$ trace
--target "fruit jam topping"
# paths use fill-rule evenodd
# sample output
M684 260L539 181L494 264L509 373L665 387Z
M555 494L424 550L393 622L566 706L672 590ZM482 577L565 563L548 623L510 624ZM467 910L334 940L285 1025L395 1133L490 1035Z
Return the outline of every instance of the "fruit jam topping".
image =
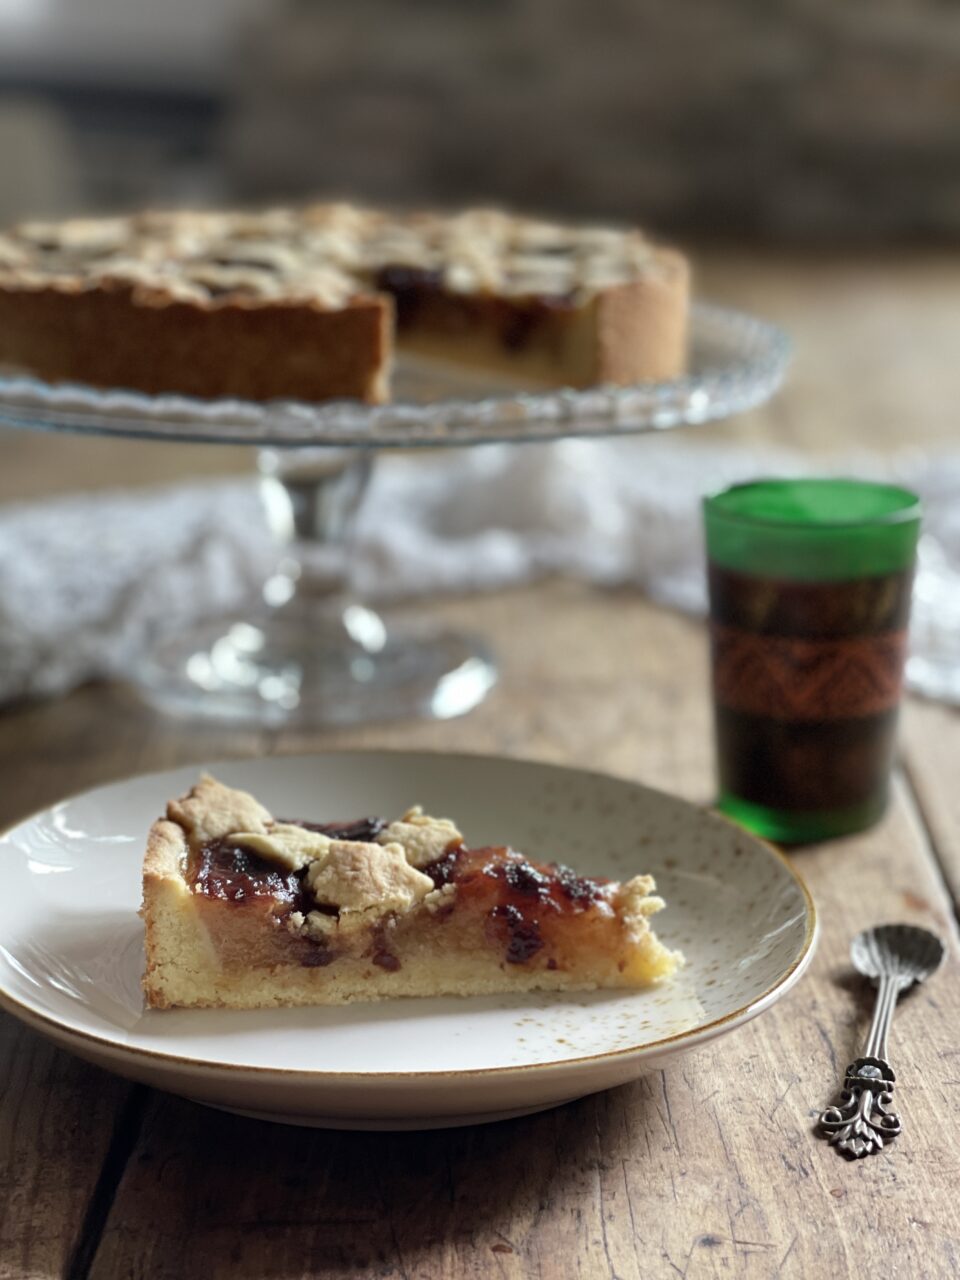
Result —
M321 824L299 820L279 819L279 821L302 827L307 830L327 835L332 839L355 842L373 842L388 824L384 819L377 817L366 817L349 822L338 822Z
M303 892L298 874L278 868L276 864L239 844L229 835L203 845L198 855L193 880L197 891L206 896L232 902L240 902L268 898L288 903L292 909L304 909ZM387 826L382 818L368 817L348 822L318 824L298 821L294 825L329 836L333 839L370 842ZM313 910L313 903L307 903L305 910Z
M489 936L503 946L506 963L519 965L529 963L547 944L551 919L581 915L607 900L607 879L581 877L567 866L532 862L510 849L493 847L470 849L460 843L423 869L438 889L448 884L457 885L457 905L485 916ZM239 903L270 898L288 909L307 912L318 909L302 888L301 874L285 871L227 836L204 845L198 855L193 878L197 891L209 897ZM364 818L353 822L320 824L299 821L296 825L339 839L372 842L387 824L379 818ZM391 971L400 966L379 933L370 954L374 964ZM303 963L330 963L320 947L321 958ZM437 919L446 918L448 912L437 912ZM547 959L547 967L555 967L555 960Z
M507 963L520 964L528 962L544 945L539 920L525 916L523 912L513 904L496 905L489 915L494 923L496 930L501 936L505 935Z
M268 860L236 843L230 836L206 843L200 850L193 879L197 892L209 897L238 903L259 898L268 898L289 902L292 908L300 899L301 889L297 875L283 870Z
M511 288L511 297L506 301L484 292L464 293L449 290L443 269L386 263L375 275L374 284L377 291L392 294L398 330L404 330L418 325L449 334L463 334L492 321L504 348L510 351L521 351L538 341L555 342L557 326L576 308L576 290L555 293L521 286ZM558 247L555 254L572 254L574 249Z
M606 880L580 877L566 866L531 862L521 855L504 848L468 849L462 845L423 869L438 888L448 884L456 884L458 904L471 905L487 914L490 931L505 946L505 960L511 964L526 964L544 947L543 926L552 916L582 914L604 899Z

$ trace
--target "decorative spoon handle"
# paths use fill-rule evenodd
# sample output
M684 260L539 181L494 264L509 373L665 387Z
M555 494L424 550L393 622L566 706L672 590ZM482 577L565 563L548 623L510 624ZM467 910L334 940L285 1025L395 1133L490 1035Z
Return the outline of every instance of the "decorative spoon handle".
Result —
M856 1158L875 1153L901 1132L900 1116L892 1109L895 1074L886 1059L887 1039L897 999L902 989L909 984L896 975L884 972L879 979L874 1012L863 1055L848 1066L838 1104L830 1107L821 1113L819 1124L823 1135L842 1152Z
M895 975L885 973L878 979L878 987L871 1024L864 1049L864 1055L883 1059L887 1058L887 1041L897 999L905 984Z

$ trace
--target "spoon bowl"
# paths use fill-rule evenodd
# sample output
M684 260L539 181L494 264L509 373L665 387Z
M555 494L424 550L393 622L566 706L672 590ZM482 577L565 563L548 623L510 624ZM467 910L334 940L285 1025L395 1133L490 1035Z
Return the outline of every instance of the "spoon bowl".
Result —
M851 959L855 968L875 983L883 976L896 977L901 990L932 976L941 965L945 956L945 946L938 936L923 927L902 924L889 924L864 930L855 937L851 945Z

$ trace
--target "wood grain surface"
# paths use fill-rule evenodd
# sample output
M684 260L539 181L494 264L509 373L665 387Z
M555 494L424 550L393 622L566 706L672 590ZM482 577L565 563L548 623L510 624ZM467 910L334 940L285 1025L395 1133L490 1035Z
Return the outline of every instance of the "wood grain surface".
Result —
M0 1017L0 1277L381 1277L386 1278L565 1277L949 1277L960 1273L960 1013L954 896L960 881L960 791L953 780L960 743L960 714L911 701L904 716L903 759L888 817L870 833L793 854L818 903L823 933L811 973L779 1005L745 1028L627 1086L531 1118L461 1130L388 1134L307 1131L244 1120L118 1080L61 1052L6 1017ZM485 629L502 662L502 680L485 705L461 721L310 735L225 732L157 718L120 686L89 686L65 698L0 713L0 825L79 789L134 772L207 759L365 744L484 751L591 765L707 802L713 785L703 627L656 608L635 595L553 580L535 588L431 606L436 619ZM909 400L915 441L949 438L943 387L958 371L944 370L938 392L924 384L945 341L937 325L960 327L947 313L945 277L960 284L960 267L923 258L846 264L846 297L838 319L823 268L780 258L731 264L707 255L702 274L712 292L775 314L803 338L808 361L776 404L724 429L821 447L902 443ZM863 925L895 918L927 923L952 941L951 967L903 1002L890 1040L905 1131L890 1153L850 1164L812 1135L815 1116L833 1097L844 1066L858 1051L870 997L848 968L849 937ZM195 449L0 435L0 497L185 474L194 467ZM848 386L851 364L880 378L858 398Z

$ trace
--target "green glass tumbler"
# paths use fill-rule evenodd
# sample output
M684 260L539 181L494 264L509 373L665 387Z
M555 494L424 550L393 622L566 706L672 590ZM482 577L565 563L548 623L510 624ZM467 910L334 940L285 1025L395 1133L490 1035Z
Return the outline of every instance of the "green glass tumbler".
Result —
M713 690L720 810L760 835L785 843L802 843L849 834L874 824L886 807L895 746L913 575L920 524L920 503L915 494L895 486L844 479L768 479L734 486L704 500L709 587Z

